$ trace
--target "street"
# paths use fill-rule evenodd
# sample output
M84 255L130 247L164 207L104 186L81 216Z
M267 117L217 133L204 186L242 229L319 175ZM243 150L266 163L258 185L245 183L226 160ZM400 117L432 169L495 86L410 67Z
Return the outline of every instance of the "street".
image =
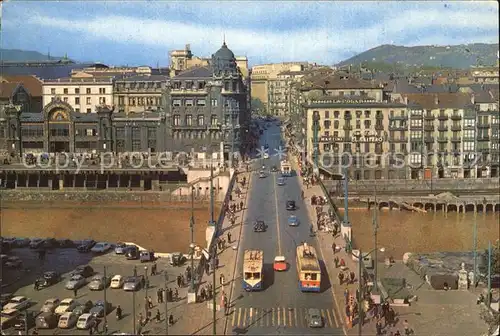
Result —
M341 335L342 331L339 327L339 314L335 309L332 291L324 264L320 261L322 272L322 287L320 293L304 293L299 291L296 266L296 246L303 242L315 247L321 260L321 256L315 238L310 236L310 223L306 205L301 198L301 190L296 172L292 177L288 177L284 186L277 186L277 178L281 173L270 173L271 166L280 167L280 159L274 150L280 147L281 139L279 126L271 124L261 137L260 146L268 145L270 158L256 161L248 199L248 216L243 228L242 239L237 260L236 281L232 283L232 292L231 299L233 305L227 319L227 334L234 334L336 334ZM241 287L242 261L243 251L247 249L259 249L264 251L264 290L260 292L247 292ZM306 313L308 308L320 308L325 327L314 329L307 328ZM279 273L273 272L273 259L278 255L285 256L290 266L286 272ZM252 230L254 220L264 220L268 227L266 232L257 233ZM289 214L295 214L301 223L296 227L289 227L287 221ZM285 206L286 200L294 200L298 208L294 211L286 211ZM258 172L264 163L268 177L259 178Z

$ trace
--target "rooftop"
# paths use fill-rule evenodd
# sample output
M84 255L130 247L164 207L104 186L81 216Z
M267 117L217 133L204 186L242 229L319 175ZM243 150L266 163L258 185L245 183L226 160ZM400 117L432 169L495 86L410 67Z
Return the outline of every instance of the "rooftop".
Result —
M3 78L7 81L13 83L21 83L28 90L32 97L42 97L42 81L35 76L31 75L4 75Z
M213 71L210 67L204 66L200 67L196 67L190 68L180 73L173 78L212 78L213 75Z
M408 98L408 102L419 104L423 108L427 110L438 109L444 109L449 108L458 109L465 108L466 106L471 104L471 95L466 93L437 93L433 94L425 93L417 93L413 94L405 94L404 96Z

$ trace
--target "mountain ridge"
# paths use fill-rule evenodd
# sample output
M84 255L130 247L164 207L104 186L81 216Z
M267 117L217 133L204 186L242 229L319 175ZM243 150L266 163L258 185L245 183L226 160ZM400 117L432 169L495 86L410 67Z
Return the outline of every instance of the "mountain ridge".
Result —
M17 49L5 49L1 48L0 51L0 57L2 61L20 62L39 61L55 61L64 59L67 57L55 56L50 56L46 54L43 54L37 51Z

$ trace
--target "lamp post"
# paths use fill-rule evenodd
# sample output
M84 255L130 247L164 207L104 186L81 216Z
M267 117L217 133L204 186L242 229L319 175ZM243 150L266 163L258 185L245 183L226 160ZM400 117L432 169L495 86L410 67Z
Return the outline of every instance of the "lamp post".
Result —
M371 251L367 253L363 253L361 249L359 251L359 255L351 254L358 259L358 285L359 297L357 298L358 302L358 336L362 336L363 314L363 310L362 306L363 300L363 288L362 284L363 266L364 256L370 256L377 248L371 250ZM385 252L385 248L383 247L379 249L381 253Z
M214 241L212 250L213 250L212 260L213 286L212 284L213 291L212 295L213 321L213 336L217 336L216 325L217 318L216 303L216 269L217 263L216 265L217 253L217 245Z
M164 297L165 307L165 327L166 335L170 334L169 333L168 328L169 324L168 317L168 306L167 293L167 289L169 277L167 272L166 269L164 274L165 280L165 289L164 293L165 293Z
M474 210L473 227L473 285L475 288L477 281L477 204L476 202Z
M492 254L492 250L491 241L489 241L488 248L488 270L487 289L487 306L489 310L491 306L491 297L492 299L491 290L491 274Z
M132 305L133 313L133 333L135 336L136 332L136 302L135 304L136 299L135 298L136 294L135 287L133 291L132 292L133 307ZM134 278L137 278L137 269L135 265L134 268Z
M147 302L148 294L149 281L148 276L148 266L144 266L145 280L145 302Z
M378 240L377 242L378 227L379 229L378 220L378 210L377 199L376 186L375 184L374 195L375 205L373 209L373 223L374 245L374 292L378 294L378 259L377 246Z
M103 268L104 283L103 286L104 306L104 326L107 326L107 270L105 265Z
M191 214L190 223L191 241L189 247L190 245L191 259L191 271L190 282L189 293L194 293L195 289L194 288L194 255L195 249L194 251L195 246L194 241L194 223L195 225L194 216L194 187L192 187L191 190Z

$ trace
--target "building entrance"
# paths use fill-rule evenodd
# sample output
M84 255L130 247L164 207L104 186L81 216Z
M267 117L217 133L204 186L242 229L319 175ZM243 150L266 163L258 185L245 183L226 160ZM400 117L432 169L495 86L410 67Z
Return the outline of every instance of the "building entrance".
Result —
M50 142L49 151L50 152L54 153L59 152L68 152L70 151L69 146L69 142L67 141L52 141L54 142Z

